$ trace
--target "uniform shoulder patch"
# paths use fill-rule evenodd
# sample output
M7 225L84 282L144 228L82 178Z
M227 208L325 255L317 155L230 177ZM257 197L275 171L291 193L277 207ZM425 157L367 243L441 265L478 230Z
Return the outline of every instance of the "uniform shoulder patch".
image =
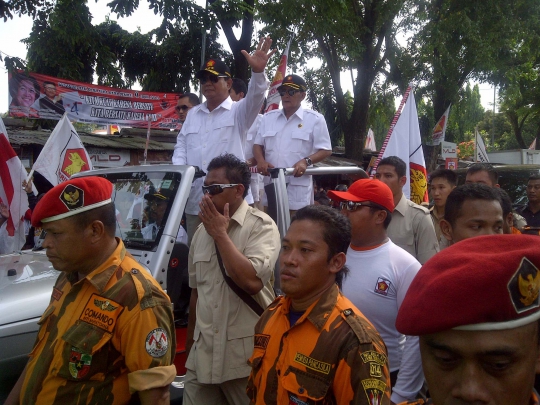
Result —
M145 343L146 350L149 355L155 358L159 358L164 356L167 352L169 347L169 338L167 333L162 327L154 329L147 335Z
M430 213L429 209L421 205L415 203L409 200L407 200L409 206L415 209L420 211L426 215L430 215Z

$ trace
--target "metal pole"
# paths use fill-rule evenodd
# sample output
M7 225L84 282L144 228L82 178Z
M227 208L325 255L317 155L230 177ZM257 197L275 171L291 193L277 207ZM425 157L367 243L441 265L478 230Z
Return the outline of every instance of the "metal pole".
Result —
M207 31L206 33L206 28L203 24L202 31L202 40L201 47L202 45L201 54L201 62L200 66L202 67L204 65L205 61L205 57L206 39ZM202 103L202 97L202 89L203 88L199 87L199 98ZM208 0L206 0L205 9L206 11L208 7Z

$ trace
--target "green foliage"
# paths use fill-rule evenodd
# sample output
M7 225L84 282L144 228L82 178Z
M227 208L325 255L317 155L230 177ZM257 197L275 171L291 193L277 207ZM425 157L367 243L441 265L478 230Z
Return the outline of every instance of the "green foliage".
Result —
M470 84L468 84L458 92L458 99L456 103L452 105L446 131L446 140L450 142L459 143L467 139L466 133L474 133L475 128L484 117L484 109L481 103L481 99L478 84L471 88Z

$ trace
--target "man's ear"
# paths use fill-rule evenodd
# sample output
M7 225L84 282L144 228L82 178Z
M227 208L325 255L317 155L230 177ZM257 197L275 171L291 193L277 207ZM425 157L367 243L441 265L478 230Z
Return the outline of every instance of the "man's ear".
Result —
M345 253L341 252L332 257L329 262L330 268L330 272L336 274L342 269L346 262L346 257Z
M92 221L89 225L88 225L85 231L86 231L86 235L89 237L92 242L96 242L102 239L106 234L107 233L104 225L101 221L97 220Z
M245 188L243 184L240 184L235 188L236 192L235 197L237 198L244 199L243 194L245 190Z
M302 100L301 98L302 102L305 98L307 94L306 92L302 92L301 95L302 93Z
M376 224L383 224L388 215L389 215L387 211L383 210L378 210L375 215L376 215Z
M232 84L233 82L231 78L227 78L226 80L227 86L227 90L228 88L229 92L232 87Z
M450 242L452 242L453 237L453 233L451 224L446 220L442 219L439 223L441 231L441 232L446 239Z
M407 176L403 176L399 179L398 184L401 186L399 187L403 187L406 183L407 179Z

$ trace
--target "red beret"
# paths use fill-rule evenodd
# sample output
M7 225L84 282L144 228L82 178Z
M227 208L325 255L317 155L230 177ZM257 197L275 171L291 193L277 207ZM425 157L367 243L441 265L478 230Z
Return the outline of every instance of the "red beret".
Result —
M384 183L378 180L370 179L360 179L353 183L348 190L343 192L332 190L327 193L328 197L337 201L351 201L358 202L369 201L382 206L391 212L394 212L394 204L393 195L389 187Z
M106 179L101 177L80 177L82 178L71 179L65 182L59 184L46 193L36 206L32 214L32 225L36 227L41 226L41 224L66 218L107 204L111 202L112 188L112 183Z
M490 235L465 239L441 251L425 263L411 283L397 316L396 325L397 330L406 335L423 335L452 329L469 330L494 330L511 329L531 323L540 318L539 290L540 286L540 237L527 235Z

